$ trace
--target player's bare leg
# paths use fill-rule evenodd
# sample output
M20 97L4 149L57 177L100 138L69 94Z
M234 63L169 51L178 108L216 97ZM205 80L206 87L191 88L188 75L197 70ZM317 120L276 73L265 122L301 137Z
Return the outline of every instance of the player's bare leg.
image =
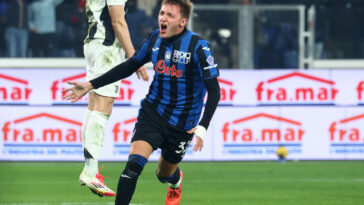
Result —
M178 205L180 202L182 194L182 184L183 176L182 171L178 168L178 163L174 164L167 161L166 161L161 155L158 163L157 174L158 179L163 183L168 182L169 185L167 194L165 202L166 205Z
M113 196L116 194L105 185L103 178L105 178L99 173L98 164L98 157L102 147L104 136L104 129L111 113L114 98L109 97L105 97L97 94L94 92L89 93L89 101L88 110L86 113L82 128L82 137L84 149L85 167L80 176L79 180L81 185L85 185L94 193L100 196Z

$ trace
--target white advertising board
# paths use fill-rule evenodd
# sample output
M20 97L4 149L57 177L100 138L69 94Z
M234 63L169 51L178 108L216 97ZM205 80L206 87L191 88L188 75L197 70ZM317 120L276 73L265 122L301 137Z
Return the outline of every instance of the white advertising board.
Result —
M289 151L288 159L295 160L323 160L364 159L364 108L357 107L355 108L349 107L349 108L325 106L305 107L261 107L243 108L223 107L218 109L214 121L214 160L273 160L277 159L275 152L280 145L285 146Z
M219 79L221 90L221 101L208 131L208 137L202 152L192 152L193 140L186 153L184 160L216 161L227 160L276 160L275 150L282 144L289 150L288 160L329 160L364 159L364 98L364 70L309 70L305 71L289 70L264 70L260 71L232 70L222 70ZM0 160L45 161L83 161L83 154L80 131L83 117L86 107L87 97L74 105L62 99L62 90L69 86L66 82L70 80L83 81L85 76L84 69L22 69L0 69ZM142 82L133 75L121 82L121 95L116 101L112 115L105 130L105 140L100 160L109 161L127 160L130 144L130 139L138 112L140 101L148 91L150 82ZM158 160L160 151L156 150L149 160ZM149 70L151 76L155 73Z
M85 81L86 72L82 69L0 69L0 104L16 104L39 105L70 105L67 101L62 99L62 90L71 86L67 84L67 81ZM146 82L137 79L135 74L121 81L120 96L115 99L115 105L139 105L142 98L144 98L149 88L150 82ZM85 97L75 104L87 104L87 97ZM151 76L153 71L149 71Z
M219 79L221 90L221 98L220 105L360 105L364 104L364 70L312 70L303 71L291 70L263 70L259 71L249 70L221 70ZM86 72L82 69L0 69L0 104L54 105L70 104L62 99L62 90L70 86L66 82L71 80L84 81ZM135 74L121 81L120 95L116 100L116 105L132 105L139 106L141 98L144 98L149 88L150 82L145 82L138 80ZM86 98L77 103L80 104L86 104ZM153 71L149 69L150 77L154 75Z
M22 160L27 161L35 160L39 161L46 160L78 161L83 160L83 152L81 136L81 128L83 116L86 107L80 106L28 107L30 106L0 106L0 130L1 134L0 145L0 160ZM131 138L138 112L138 107L116 107L113 111L112 115L105 130L104 146L100 156L100 160L114 161L127 160ZM206 142L204 152L193 152L192 147L195 141L192 141L186 153L185 160L212 160L212 149L211 142ZM160 151L158 150L152 154L150 160L159 160Z
M364 107L335 107L331 106L299 107L287 107L267 106L265 107L219 107L211 124L203 151L197 153L192 151L194 140L186 153L185 160L276 160L275 150L281 145L285 146L289 152L288 159L307 160L329 160L364 159ZM0 160L35 160L39 161L46 160L79 161L83 159L83 152L80 133L83 114L85 110L83 106L30 107L26 106L0 106L0 131L1 135L0 146L1 150ZM104 145L100 160L112 161L127 160L131 137L138 111L138 107L115 107L113 114L105 130L105 136ZM150 160L157 160L161 151L157 150L152 155Z

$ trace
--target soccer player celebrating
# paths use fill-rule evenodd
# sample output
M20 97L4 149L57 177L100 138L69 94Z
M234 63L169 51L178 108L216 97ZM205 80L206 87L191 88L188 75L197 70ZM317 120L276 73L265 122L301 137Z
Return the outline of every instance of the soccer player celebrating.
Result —
M86 13L88 18L89 24L88 34L84 42L84 49L87 74L85 79L91 80L101 75L125 60L125 52L128 57L132 57L135 52L129 34L128 27L124 18L124 9L126 0L116 0L96 1L86 0ZM103 178L98 172L98 158L102 147L104 136L104 129L111 113L115 97L119 96L120 82L114 82L105 86L95 88L89 95L88 109L86 111L82 125L81 133L84 150L85 166L79 178L81 185L85 185L98 195L114 196L116 194L104 184ZM137 71L138 77L141 76L146 82L148 79L148 74L143 66Z
M191 0L163 0L159 16L159 29L151 33L138 49L134 56L103 75L88 82L69 82L73 87L64 90L66 94L64 98L73 102L77 101L89 91L127 77L137 70L142 65L150 61L154 64L155 74L146 98L142 101L133 136L128 159L126 166L119 179L115 204L120 205L125 205L129 204L135 189L138 177L141 173L151 153L158 148L162 149L156 174L159 180L164 183L168 182L169 186L166 201L166 205L178 205L181 199L183 174L178 165L184 156L194 133L195 141L194 151L201 151L204 143L206 132L220 98L220 89L217 79L219 72L214 60L209 42L203 39L198 35L186 29L192 8ZM202 110L206 89L208 93L205 109L201 120L199 121Z

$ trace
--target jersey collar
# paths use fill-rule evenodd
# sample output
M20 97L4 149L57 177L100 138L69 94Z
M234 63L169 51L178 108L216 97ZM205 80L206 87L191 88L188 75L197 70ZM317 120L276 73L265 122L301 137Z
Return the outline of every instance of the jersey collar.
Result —
M177 40L181 37L187 32L187 28L183 28L185 29L180 33L176 35L169 38L162 39L162 42L165 43L169 44Z

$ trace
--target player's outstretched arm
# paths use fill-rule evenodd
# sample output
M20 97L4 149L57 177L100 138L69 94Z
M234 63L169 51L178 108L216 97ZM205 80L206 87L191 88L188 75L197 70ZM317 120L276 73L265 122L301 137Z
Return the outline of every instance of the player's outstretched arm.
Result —
M125 78L129 77L133 73L141 66L141 62L136 61L132 58L131 58L126 61L116 66L107 72L100 76L92 80L87 82L83 82L69 81L68 83L75 86L64 90L63 93L66 93L64 97L63 98L67 100L71 100L72 103L76 102L88 92L93 89L96 89L106 85Z
M62 92L66 94L64 95L63 99L69 100L73 100L71 102L73 103L78 101L80 99L91 90L93 89L93 87L91 83L87 81L88 82L82 82L70 81L67 83L74 86L70 88L68 88L62 91Z
M220 89L217 78L216 77L205 80L204 79L204 83L208 94L205 109L201 120L199 123L199 125L192 129L186 132L190 134L195 134L196 138L196 142L193 151L201 151L203 147L204 141L204 140L206 136L207 129L214 113L217 107L218 103L220 99Z
M132 58L131 58L126 61L116 66L107 72L100 76L88 82L79 82L73 81L67 82L70 84L75 86L72 87L64 90L63 93L66 93L64 97L63 98L67 100L71 100L72 103L76 102L88 92L92 89L96 89L106 85L125 78L130 76L133 73L141 66L141 62L136 61Z

